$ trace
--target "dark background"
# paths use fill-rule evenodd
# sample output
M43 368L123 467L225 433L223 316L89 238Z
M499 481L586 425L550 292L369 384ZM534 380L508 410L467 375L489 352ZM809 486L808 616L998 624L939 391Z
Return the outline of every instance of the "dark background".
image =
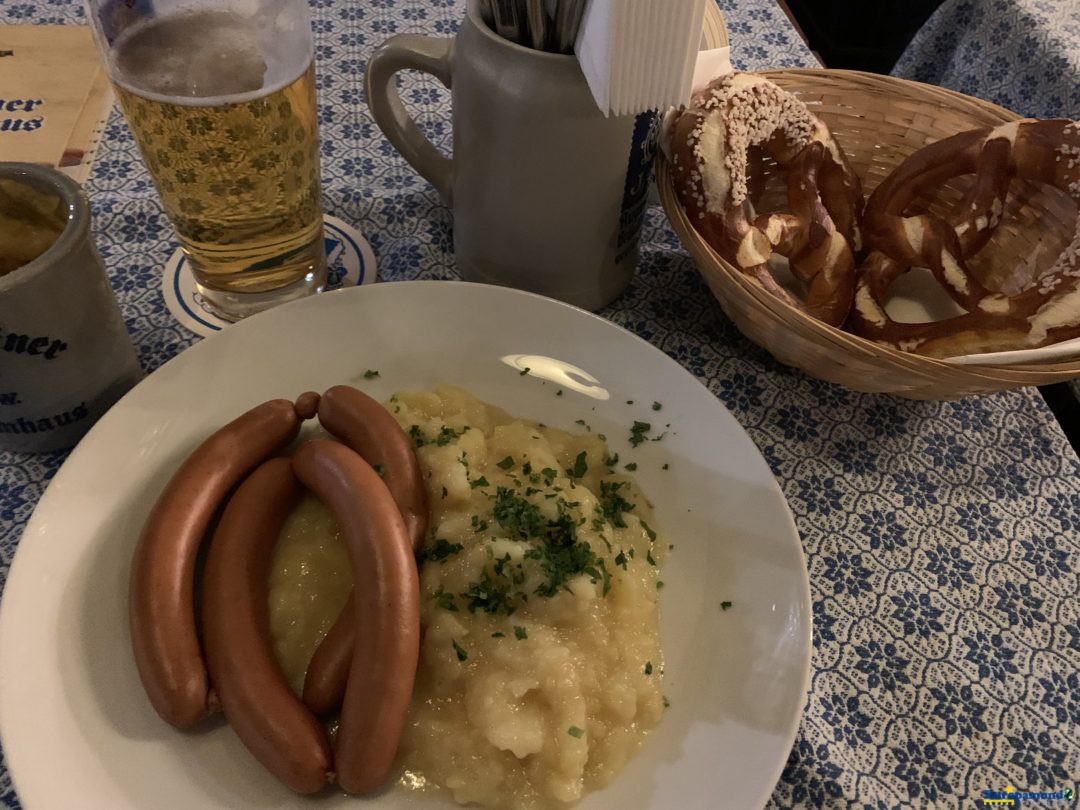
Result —
M827 67L863 70L878 73L888 73L920 27L941 4L941 0L785 0L779 0L811 46Z

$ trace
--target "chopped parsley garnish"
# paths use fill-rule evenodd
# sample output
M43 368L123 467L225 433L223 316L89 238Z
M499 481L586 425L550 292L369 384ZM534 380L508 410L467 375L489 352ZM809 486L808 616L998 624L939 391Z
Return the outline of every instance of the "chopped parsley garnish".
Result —
M558 515L554 520L544 519L537 506L507 487L497 487L493 515L500 527L517 539L539 541L524 554L525 558L537 561L547 580L535 589L536 595L551 597L573 577L583 573L591 577L594 582L603 581L605 594L609 587L609 576L603 562L593 551L588 543L578 539L577 530L579 523L569 514L567 502L560 497L557 502Z
M667 696L665 695L666 696L662 696L663 707L666 709L670 707L671 703Z
M586 460L586 451L581 451L576 457L573 467L566 470L567 474L572 478L579 479L586 475L588 468Z
M630 436L629 440L631 445L635 447L647 440L646 434L650 431L652 427L650 423L635 420L630 431Z
M443 486L442 489L442 498L445 499L448 495L448 491L447 487Z
M464 426L461 431L456 431L452 428L444 425L436 438L434 443L438 446L444 446L463 435L466 432L470 430L470 426Z
M664 585L664 581L657 581L656 585L656 589L659 590L663 589Z
M449 557L462 551L465 547L460 543L452 543L442 538L438 538L432 548L427 549L423 552L424 560L443 561Z
M514 466L515 462L512 456L508 456L496 463L496 466L503 470L508 470Z
M617 452L613 455L605 455L603 459L604 465L610 468L614 468L617 464L619 460L619 456Z
M625 465L625 470L632 472L637 470L637 462L632 462Z
M543 481L546 486L551 486L553 483L557 474L556 470L546 467L540 471Z
M544 532L544 521L537 507L517 494L509 488L500 486L496 491L496 496L492 514L500 526L519 539L528 539L541 536Z
M614 559L614 564L626 570L627 568L627 558L625 553L621 549L619 553Z
M653 666L651 661L647 661L644 667L644 675L651 675L653 671Z
M458 608L453 594L446 592L441 584L439 588L431 597L435 602L437 606L445 610L453 612L457 612Z
M669 465L670 464L667 463L663 464L661 469L663 470L667 470L669 469Z
M501 632L502 631L498 631L491 634L492 639L493 638L501 638L505 637L505 633Z
M656 566L656 562L651 553L651 549L647 551L646 561L651 565Z
M369 369L364 372L363 376L365 380L371 380L379 377L381 373L377 370L373 370Z
M481 611L494 614L504 613L510 616L516 608L512 603L512 594L510 588L495 581L485 570L481 577L480 581L471 583L461 597L466 600L467 607L470 613Z
M581 419L577 419L576 421L575 419L575 424L577 424L581 426L585 426L586 424L585 420Z
M526 367L518 374L521 376L525 376L529 374L532 368Z
M520 626L514 626L514 633L517 640L523 640L527 639L527 633L524 627Z
M720 605L721 609L725 611L732 607L732 602L726 600L722 601Z
M496 560L493 568L496 575L503 576L507 566L512 560L510 553L508 551L504 556ZM517 565L516 568L510 576L511 580L515 585L521 585L524 581L524 573L521 569L521 565Z
M478 478L470 481L470 487L474 489L481 487L486 487L490 486L490 482L486 479L485 475Z
M445 425L441 428L439 433L434 440L428 440L419 425L414 424L409 427L408 433L414 440L416 447L421 447L427 444L434 444L438 446L444 446L458 438L471 429L470 426L464 426L459 432Z
M655 531L643 520L639 518L639 522L642 528L651 542L653 542L657 539L657 535Z
M632 405L634 404L634 400L627 400L626 403L628 405Z
M522 474L528 476L532 475L532 467L531 462L526 462L522 467Z
M536 594L546 597L553 596L560 588L566 588L567 581L580 574L585 574L595 583L602 581L604 595L610 588L610 575L603 560L597 556L588 543L577 538L578 522L566 512L565 502L560 498L557 502L559 515L554 521L547 521L544 542L526 552L525 558L537 560L547 580L535 589Z
M615 528L626 528L626 524L623 518L623 514L633 510L636 506L624 498L619 491L627 483L616 481L600 481L600 496L599 503L604 516Z
M385 469L384 465L376 463L377 464L372 465L374 471L378 474L380 478L384 477Z
M564 390L560 389L556 391L556 396L561 396L563 395L563 391Z
M468 656L467 652L455 641L457 640L452 640L452 645L455 652L460 663L467 660Z
M584 731L580 728L576 726L570 726L568 730L568 734L573 737L579 739L583 737Z
M661 403L654 401L652 404L652 410L655 411L659 411L663 408L662 407Z

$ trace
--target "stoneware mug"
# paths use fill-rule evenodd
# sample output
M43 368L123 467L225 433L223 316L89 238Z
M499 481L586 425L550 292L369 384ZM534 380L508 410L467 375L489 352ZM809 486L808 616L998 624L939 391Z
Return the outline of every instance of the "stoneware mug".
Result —
M366 78L367 99L376 122L393 145L422 176L430 181L453 211L454 250L459 271L464 279L527 289L595 311L622 293L633 274L656 141L655 115L604 117L596 104L575 57L532 50L498 37L483 21L477 0L469 0L465 19L454 39L402 34L387 40L370 58ZM425 138L404 107L394 84L395 74L408 68L430 73L452 90L453 156L448 159Z
M138 360L100 259L90 237L90 211L86 196L74 181L54 170L37 165L0 162L0 179L12 180L60 198L68 213L66 226L55 242L39 257L0 278L0 450L37 452L63 449L75 445L92 424L142 376Z

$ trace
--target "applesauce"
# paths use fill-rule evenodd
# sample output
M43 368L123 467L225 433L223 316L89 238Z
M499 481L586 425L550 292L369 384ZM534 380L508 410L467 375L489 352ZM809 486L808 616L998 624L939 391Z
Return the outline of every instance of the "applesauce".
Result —
M631 478L617 473L602 436L578 435L515 418L456 387L440 386L435 391L397 394L387 405L414 442L428 484L431 518L428 542L421 555L421 654L411 707L397 755L399 784L416 790L447 792L460 803L519 808L559 807L613 781L663 715L663 657L658 637L657 601L668 543L654 523L650 504ZM333 519L318 502L308 498L286 524L276 552L270 584L271 624L277 650L290 681L299 688L308 660L343 604L349 585L347 559Z

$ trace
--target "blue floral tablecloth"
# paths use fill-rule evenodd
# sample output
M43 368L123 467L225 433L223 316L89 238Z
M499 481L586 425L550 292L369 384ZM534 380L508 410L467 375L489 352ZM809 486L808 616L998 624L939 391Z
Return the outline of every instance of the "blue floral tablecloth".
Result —
M1080 118L1080 3L1075 0L946 0L922 27L894 67L893 75L939 85L993 102L1026 116L1042 118Z
M791 504L806 551L813 591L814 643L811 686L801 729L770 807L979 807L983 790L1073 788L1080 779L1080 463L1036 391L1026 390L952 403L923 403L853 393L780 366L740 336L718 307L658 210L648 214L639 272L627 293L603 314L654 343L698 376L735 414L766 456ZM370 50L393 33L410 31L450 35L461 17L460 0L314 0L326 208L363 229L376 252L381 279L454 278L448 211L380 135L365 106L362 76ZM159 273L176 244L126 127L115 111L88 187L93 201L96 237L145 368L150 372L196 340L172 319L161 296ZM814 65L813 57L772 0L721 0L738 65L749 68ZM6 576L23 527L63 456L0 455L0 586ZM409 78L401 90L432 138L449 145L447 96L428 79ZM0 0L0 23L81 23L84 15L76 0ZM7 771L0 765L0 807L20 806ZM1076 87L1061 87L1066 95L1076 113ZM1013 33L1018 59L1025 34Z

